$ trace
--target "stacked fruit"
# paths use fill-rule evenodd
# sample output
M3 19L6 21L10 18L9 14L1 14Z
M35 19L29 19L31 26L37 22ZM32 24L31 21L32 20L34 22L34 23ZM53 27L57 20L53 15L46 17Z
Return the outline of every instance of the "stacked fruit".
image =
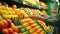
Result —
M34 9L30 9L33 14L40 14L42 12L40 10Z
M33 15L32 11L28 8L24 8L23 10L24 10L26 14L30 17L30 16L34 16Z
M36 20L40 23L38 24L42 24L40 25L47 31L48 31L50 27L48 26L46 26L45 22L41 20ZM37 14L44 13L42 14L47 14L46 11L42 10L42 12L38 10L36 10L30 9L34 12L33 13Z
M40 0L24 0L24 2L27 2L33 5L36 5L36 1L38 5L39 1Z
M14 10L15 10L15 11L18 14L20 18L27 18L28 17L34 16L34 14L40 14L41 12L40 10L37 10L38 9L20 8L20 9L16 9L16 5L13 6L13 8L15 8ZM48 30L49 29L49 26L46 26L46 24L42 21L42 22L39 22L43 27L45 30ZM42 13L47 14L46 11L42 10ZM44 24L44 25L41 24ZM41 20L40 20L41 21ZM45 26L45 27L44 27Z
M17 26L18 26L19 29L19 33L26 34L30 34L29 30L24 26L22 25L20 21L21 19L17 17L13 18L11 18L12 22Z
M49 8L48 7L44 2L40 1L40 6L44 8L45 9Z
M51 28L48 26L46 26L45 22L41 20L38 20L39 24L41 24L42 27L47 31Z
M36 8L40 9L39 0L23 0L23 4L26 5Z
M16 5L13 5L12 7L16 14L21 18L27 18L28 16L23 9L24 8L17 8Z
M0 20L0 34L18 34L18 27L13 24L10 19L5 19L7 20L3 19L5 20Z
M2 20L3 19L1 15L0 16L0 20Z
M18 14L17 16L11 7L10 7L5 3L0 3L0 16L1 14L3 18L7 18L18 17Z
M41 26L37 26L32 19L29 18L21 20L22 24L27 28L28 28L31 34L45 34L45 32L39 27Z
M5 3L2 4L2 3L0 3L0 15L2 15L0 16L0 20L1 22L0 22L0 29L2 31L3 34L11 34L13 33L16 34L17 33L18 34L18 33L22 33L22 34L45 34L44 31L40 28L40 26L37 26L31 18L29 18L30 16L34 16L34 14L40 14L41 11L38 10L37 9L29 9L29 8L17 8L17 6L16 5L14 5L12 7L10 7ZM48 30L49 28L48 26L46 26L46 24L42 20L37 20L43 27L45 30ZM7 19L7 20L2 20L2 17L4 18L11 18L11 20L10 19ZM42 11L42 13L46 14L46 12L45 11ZM20 18L25 18L22 20ZM18 18L18 15L20 18ZM25 19L26 17L27 19ZM20 20L22 21L20 22ZM3 16L1 17L1 16ZM11 21L12 20L12 22ZM22 24L24 24L22 25ZM25 28L25 27L27 27ZM13 22L13 23L12 22ZM28 30L29 29L29 30ZM30 31L30 32L29 32Z

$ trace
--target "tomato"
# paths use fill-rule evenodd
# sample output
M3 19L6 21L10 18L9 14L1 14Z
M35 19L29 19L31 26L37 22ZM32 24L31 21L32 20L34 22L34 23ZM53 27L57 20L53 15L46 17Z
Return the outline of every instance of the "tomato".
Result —
M11 28L12 28L14 32L18 32L18 27L16 26L11 26Z
M2 33L5 34L9 34L8 30L6 29L2 29Z
M19 34L16 32L12 33L15 34Z
M0 30L4 28L4 24L3 21L0 21Z
M4 28L7 28L8 24L9 23L5 20L3 20L4 26Z
M8 30L9 34L13 34L13 29L12 28L8 28Z
M8 27L12 27L11 26L12 21L9 19L7 19L8 25Z

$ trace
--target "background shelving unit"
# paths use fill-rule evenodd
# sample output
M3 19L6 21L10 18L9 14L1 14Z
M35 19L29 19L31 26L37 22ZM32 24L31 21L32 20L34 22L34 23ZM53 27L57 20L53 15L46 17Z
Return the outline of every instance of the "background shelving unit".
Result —
M0 1L4 2L4 1L10 6L14 5L13 4L17 5L17 7L27 7L35 9L44 10L48 10L40 6L40 8L32 7L33 6L24 5L23 2L17 2L13 0L8 0L10 1L4 0L0 0ZM18 0L18 1L19 1L20 0Z

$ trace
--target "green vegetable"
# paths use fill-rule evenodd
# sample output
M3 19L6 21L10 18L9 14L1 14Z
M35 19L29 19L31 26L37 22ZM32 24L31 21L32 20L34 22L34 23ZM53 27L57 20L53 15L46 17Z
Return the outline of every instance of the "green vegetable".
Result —
M28 29L27 29L22 25L20 25L18 26L19 30L19 34L21 32L22 33L27 32L25 31L29 32Z
M18 26L19 30L19 33L22 33L21 29L24 27L21 25Z
M22 30L21 28L21 32L25 32L26 30L24 27Z
M22 34L31 34L27 31Z
M20 18L16 17L10 19L12 20L12 21L16 26L21 25Z
M28 14L30 13L29 10L24 8L24 12L25 10L26 14L30 15Z

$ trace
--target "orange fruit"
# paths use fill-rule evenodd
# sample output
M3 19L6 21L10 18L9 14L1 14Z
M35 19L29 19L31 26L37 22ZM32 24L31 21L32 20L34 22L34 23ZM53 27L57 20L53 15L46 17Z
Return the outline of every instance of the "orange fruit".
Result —
M19 34L16 32L12 33L15 34Z
M4 28L4 24L3 21L0 21L0 30Z
M2 29L2 33L4 34L8 34L9 33L7 29Z
M8 27L12 27L11 26L12 21L9 19L7 19L8 25Z
M18 7L15 5L13 5L12 8L15 9Z
M5 20L3 20L4 26L4 28L7 28L8 24L9 23Z
M13 34L13 29L12 28L8 28L8 30L9 34Z
M11 28L12 28L14 32L18 32L18 27L16 26L11 26Z

